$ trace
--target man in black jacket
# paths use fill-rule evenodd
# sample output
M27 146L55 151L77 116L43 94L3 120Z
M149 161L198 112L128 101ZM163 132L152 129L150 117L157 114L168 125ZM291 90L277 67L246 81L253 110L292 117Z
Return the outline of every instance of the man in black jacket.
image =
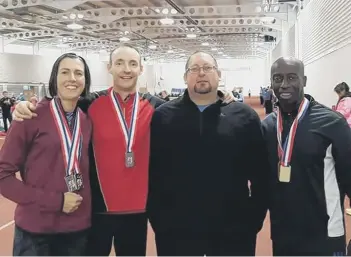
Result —
M2 112L4 127L5 132L9 131L8 130L8 125L7 121L8 121L10 125L12 121L11 108L15 103L15 101L14 99L9 97L7 91L4 91L3 94L3 98L0 99L0 105Z
M255 111L243 103L235 102L224 104L217 96L220 73L216 60L210 55L202 52L196 52L189 58L185 68L184 80L187 84L187 89L183 96L157 108L153 116L151 126L151 160L149 172L149 195L147 208L148 216L155 233L158 256L171 255L177 256L192 255L219 255L226 256L255 254L256 235L262 227L267 210L269 165L261 129L260 119ZM251 188L247 185L251 182Z
M340 256L345 254L345 231L343 209L344 198L345 192L350 198L351 194L351 136L349 126L343 117L314 100L311 96L303 94L307 79L304 73L304 66L302 62L294 58L280 58L271 67L271 81L273 90L278 100L278 111L270 115L262 122L266 141L269 151L269 158L271 166L271 203L270 207L271 225L271 233L273 244L273 255L278 256L309 256L319 255Z

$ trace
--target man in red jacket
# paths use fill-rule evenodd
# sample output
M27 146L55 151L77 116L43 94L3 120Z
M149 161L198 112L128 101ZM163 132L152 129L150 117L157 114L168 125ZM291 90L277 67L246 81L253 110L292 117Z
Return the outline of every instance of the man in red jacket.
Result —
M137 49L130 45L123 45L111 52L108 69L113 78L113 86L107 90L93 93L90 97L81 99L78 105L83 111L87 112L93 123L92 151L90 157L91 185L92 189L93 217L90 241L86 254L93 256L108 256L111 251L112 240L117 254L123 256L141 256L146 254L147 220L145 211L148 186L148 177L150 138L150 124L154 109L161 105L164 101L150 94L143 94L137 93L137 80L143 71L140 54ZM20 103L14 113L14 119L19 120L32 117L31 110L35 110L35 106L28 103ZM221 93L222 97L232 101L231 95Z

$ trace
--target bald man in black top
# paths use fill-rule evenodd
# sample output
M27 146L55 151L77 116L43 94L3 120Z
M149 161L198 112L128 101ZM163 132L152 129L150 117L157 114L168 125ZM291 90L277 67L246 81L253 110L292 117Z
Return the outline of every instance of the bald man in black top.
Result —
M5 133L6 132L8 131L8 126L7 121L8 121L10 125L12 121L11 108L15 103L15 100L12 98L8 97L8 93L7 91L3 91L3 98L0 99L0 106L2 111L2 115L3 119Z
M344 211L343 205L345 192L350 198L351 194L351 135L348 124L342 116L314 100L312 96L303 93L307 78L304 73L304 65L300 60L293 58L280 58L272 65L271 74L271 80L272 88L278 100L278 111L269 115L262 123L266 142L268 147L271 170L271 199L270 203L271 233L273 244L273 256L326 256L338 256L345 255L346 244L345 240Z

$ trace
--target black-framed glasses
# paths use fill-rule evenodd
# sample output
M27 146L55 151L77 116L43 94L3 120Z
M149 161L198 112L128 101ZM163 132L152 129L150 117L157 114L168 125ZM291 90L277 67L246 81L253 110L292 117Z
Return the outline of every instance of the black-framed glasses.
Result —
M218 68L215 66L208 66L198 67L199 66L195 67L188 68L188 71L191 73L199 73L201 69L205 72L203 73L208 73L212 72Z

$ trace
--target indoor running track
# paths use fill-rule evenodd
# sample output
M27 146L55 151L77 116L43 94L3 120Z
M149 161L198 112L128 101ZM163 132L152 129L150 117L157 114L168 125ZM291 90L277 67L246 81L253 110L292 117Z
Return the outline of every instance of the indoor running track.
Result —
M8 256L12 255L13 235L14 226L13 222L13 218L15 205L11 202L5 199L0 195L0 256ZM269 256L272 254L271 247L269 220L266 218L264 226L258 236L256 253L260 256ZM151 227L149 230L148 237L147 256L156 256L156 250L154 242L154 237ZM249 99L246 99L246 103L250 104L259 114L262 119L264 116L264 111L262 107L260 107L258 98L253 98ZM350 231L350 221L351 217L347 216L346 221L347 231ZM4 140L0 139L0 144L1 146ZM350 237L348 232L348 241ZM118 248L117 253L118 255Z

